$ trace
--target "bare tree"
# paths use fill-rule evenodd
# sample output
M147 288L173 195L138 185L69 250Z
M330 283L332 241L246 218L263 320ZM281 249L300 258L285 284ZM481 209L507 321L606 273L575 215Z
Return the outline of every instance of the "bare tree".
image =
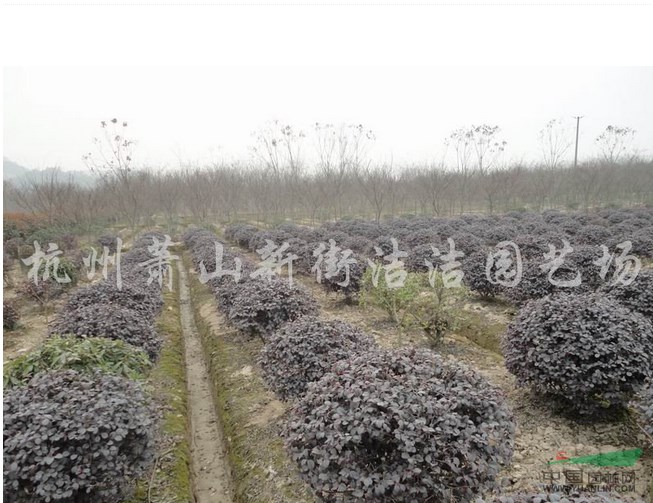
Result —
M573 172L576 189L579 194L580 192L582 205L585 210L589 209L594 198L600 186L601 176L602 173L600 165L594 165L587 163L577 167L577 169Z
M415 172L414 177L417 181L416 186L418 195L422 197L434 215L440 216L444 210L445 196L454 181L455 174L451 171L447 171L441 163L439 166L434 165L420 169Z
M632 146L634 141L635 131L629 127L624 127L608 125L604 131L594 141L598 146L604 158L609 164L614 165L626 154L631 153Z
M485 124L477 126L472 125L468 132L467 137L471 139L471 143L476 155L477 164L476 168L481 175L494 167L499 158L506 148L507 142L499 137L500 131L499 126L492 126Z
M341 217L343 213L343 206L344 192L348 175L355 174L362 168L368 169L369 165L368 153L375 138L374 133L360 124L342 125L338 128L331 124L324 124L316 123L314 129L316 140L315 144L318 158L318 169L321 173L323 192L324 198L333 202L333 210L335 219Z
M377 167L368 166L360 169L356 172L360 187L364 196L371 205L373 209L376 222L379 224L383 211L391 200L395 187L396 179L393 173L391 165L382 165Z
M305 135L289 124L282 124L277 120L273 120L253 133L256 144L252 147L252 151L257 158L264 163L267 168L273 172L279 174L285 169L295 170L301 163L301 153L302 141Z
M165 173L160 173L153 178L156 200L159 206L163 211L169 228L172 228L178 215L179 205L182 192L182 185L181 181L176 173L167 172Z
M527 186L530 188L529 193L532 200L536 202L536 208L540 211L548 207L552 207L554 203L554 198L557 186L561 179L560 174L561 170L552 168L545 165L531 170L529 174L530 182Z
M539 139L542 151L544 166L550 169L555 169L559 167L566 153L572 145L572 141L564 127L561 119L551 119L539 133Z
M93 138L96 152L90 152L82 157L83 160L93 173L97 174L101 178L104 188L112 193L114 200L134 231L140 217L141 205L140 195L136 183L137 177L135 171L132 167L132 159L135 142L126 137L127 123L114 118L109 121L101 121L102 136Z
M506 186L511 172L504 166L490 171L479 171L479 182L486 199L488 212L491 214L494 212L497 201L502 194L506 195Z
M52 224L64 218L69 201L76 189L75 185L70 178L62 179L60 168L50 168L37 176L33 176L24 181L20 186L14 186L12 196L17 205L27 211L44 215L47 219L48 223Z
M455 166L456 178L458 189L459 208L461 214L464 212L470 179L471 179L472 169L470 165L470 160L472 153L472 142L473 140L471 131L461 128L453 131L445 141L446 148L453 147L456 162Z
M198 166L187 165L182 168L181 174L183 182L184 199L186 206L196 220L204 223L213 210L215 194L209 179L210 174L210 170L206 168L202 168Z

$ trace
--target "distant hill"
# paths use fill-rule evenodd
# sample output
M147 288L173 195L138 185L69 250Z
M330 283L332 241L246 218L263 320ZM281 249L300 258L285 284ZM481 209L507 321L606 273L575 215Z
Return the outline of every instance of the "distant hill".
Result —
M34 179L38 179L44 175L54 170L56 168L48 168L43 170L29 169L16 163L7 158L3 157L3 181L11 181L15 183L20 183L25 180ZM96 182L96 177L87 172L81 171L68 171L60 170L60 176L64 179L69 176L72 177L73 182L81 186L93 186Z
M3 180L16 179L24 176L28 173L28 169L6 158L3 158Z

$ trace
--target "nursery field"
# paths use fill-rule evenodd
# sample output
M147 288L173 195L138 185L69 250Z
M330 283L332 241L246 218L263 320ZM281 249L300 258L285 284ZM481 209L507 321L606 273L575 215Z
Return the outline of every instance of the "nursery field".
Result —
M153 217L147 228L114 226L55 231L39 218L6 214L3 241L3 441L4 502L198 502L428 502L439 503L634 502L653 503L653 207L574 212L544 211L439 218L416 216L376 221L345 219L312 225L289 222L273 226L255 221L191 223L170 227Z

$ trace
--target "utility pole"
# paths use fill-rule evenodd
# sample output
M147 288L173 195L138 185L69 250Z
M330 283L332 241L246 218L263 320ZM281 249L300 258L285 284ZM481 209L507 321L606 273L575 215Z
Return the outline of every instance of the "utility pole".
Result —
M580 119L584 117L585 116L575 116L576 122L576 133L575 148L574 165L574 169L578 168L577 167L578 152L579 136L579 125Z

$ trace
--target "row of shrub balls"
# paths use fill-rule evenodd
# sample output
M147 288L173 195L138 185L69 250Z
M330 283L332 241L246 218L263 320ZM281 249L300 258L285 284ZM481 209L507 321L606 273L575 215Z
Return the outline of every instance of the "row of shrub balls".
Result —
M128 252L121 256L120 271L113 269L107 279L75 291L49 328L49 337L40 348L11 362L4 370L4 500L12 502L88 502L113 503L126 500L134 490L134 480L147 470L154 458L157 408L140 381L158 356L163 341L155 331L155 320L164 304L158 281L149 282L149 271L140 264L151 258L148 248L155 238L163 240L164 236L156 231L140 234ZM123 282L119 289L118 274Z
M631 284L603 282L598 275L596 247L579 247L567 272L575 274L576 266L587 280L577 289L554 287L535 263L526 262L523 281L516 287L504 289L488 281L485 274L486 250L473 252L461 260L465 275L463 280L468 288L486 298L502 294L522 308L503 339L503 350L508 370L517 376L519 382L560 400L564 408L586 415L602 415L625 406L634 393L641 391L643 398L637 407L644 410L644 428L650 435L653 430L650 408L650 381L653 370L652 324L653 320L653 269L642 269ZM480 236L499 237L486 226L482 235L479 220L489 225L509 221L517 232L552 223L558 224L570 234L570 229L577 229L576 234L591 226L617 227L623 231L637 231L633 225L645 226L653 222L653 212L649 209L631 210L606 210L593 214L562 215L557 212L546 212L540 215L518 213L499 217L462 217L455 219L426 219L396 220L380 226L399 230L403 228L409 242L420 248L418 237L438 238L428 230L445 226L449 229L476 228ZM298 254L306 247L314 250L320 242L307 243L300 238L319 237L326 240L343 238L339 229L355 230L361 236L376 236L369 223L358 221L328 223L316 230L287 223L271 231L261 231L248 224L234 224L226 228L225 235L240 245L252 250L259 249L266 239L287 239L291 234L290 245L300 243ZM546 239L532 235L522 235L514 239L521 243L526 257L533 257L545 249ZM297 269L302 273L311 274L312 262L299 258ZM321 278L327 290L337 290L337 283L342 277ZM364 266L355 271L353 283L345 294L355 291L364 270Z
M184 243L191 251L194 264L199 269L202 263L207 271L215 271L216 241L223 247L222 268L234 269L238 260L243 266L239 283L227 274L208 281L221 309L232 323L246 335L263 338L264 344L259 361L268 385L282 399L294 403L283 435L301 474L322 501L332 502L377 501L474 501L480 494L497 488L496 479L501 468L509 464L512 456L515 423L501 391L492 386L475 371L450 358L446 359L427 349L384 350L377 347L373 339L355 327L341 321L320 319L316 302L306 290L275 276L269 280L249 276L255 265L246 258L226 248L213 232L192 228L183 235ZM536 495L516 495L490 501L549 501ZM626 501L599 495L590 501Z
M231 224L224 230L226 238L253 252L262 248L269 239L277 244L288 243L287 252L297 255L292 267L309 275L317 260L313 253L322 244L333 240L340 249L353 251L351 257L358 263L350 269L351 282L343 293L351 295L357 291L368 259L380 260L377 249L385 256L393 252L393 238L397 241L399 250L408 253L402 260L407 270L413 272L428 271L427 260L437 266L441 259L433 257L433 247L437 247L443 254L449 251L448 237L453 239L456 249L465 255L459 259L464 273L463 282L471 290L485 297L501 296L518 305L556 293L588 293L610 283L616 271L614 261L603 275L595 262L604 257L601 245L606 245L611 254L620 254L617 244L630 241L632 245L631 253L641 258L653 258L653 208L637 208L617 210L607 209L592 213L565 213L551 210L539 214L514 212L503 215L467 215L449 218L433 218L427 217L397 218L381 223L358 220L329 222L315 228L286 223L271 229L261 230L249 224ZM514 287L506 287L488 280L486 273L487 256L496 252L495 245L506 240L514 242L519 248L523 262L522 280ZM574 250L564 258L564 262L554 275L556 282L569 282L581 273L581 284L577 286L556 286L541 268L550 244L562 250L564 238ZM322 279L324 287L339 291L344 272L336 277Z

